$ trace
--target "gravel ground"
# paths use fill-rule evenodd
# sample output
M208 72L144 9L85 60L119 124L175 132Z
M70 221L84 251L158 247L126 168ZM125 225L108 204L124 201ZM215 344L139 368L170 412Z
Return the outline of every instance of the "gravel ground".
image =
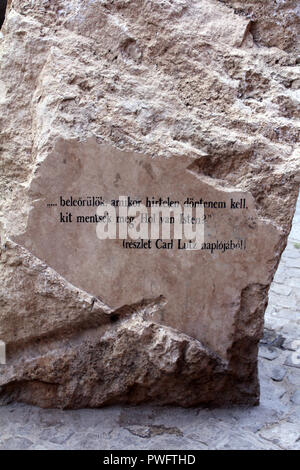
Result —
M259 355L259 366L261 389L261 404L257 407L239 407L215 409L141 406L139 407L117 406L96 410L83 409L74 411L46 410L21 404L12 404L8 406L0 407L0 449L62 449L101 449L105 450L128 449L164 450L229 449L300 449L300 272L300 199L299 199L292 229L288 243L271 288L269 306L266 313L265 335L261 343Z

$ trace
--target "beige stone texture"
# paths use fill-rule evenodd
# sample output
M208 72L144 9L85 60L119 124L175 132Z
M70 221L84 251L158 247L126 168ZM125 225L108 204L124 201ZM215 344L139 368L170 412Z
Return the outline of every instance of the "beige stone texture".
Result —
M261 336L268 291L289 233L298 193L300 168L299 163L299 6L297 0L281 2L196 0L98 0L45 1L11 0L0 36L0 215L1 233L0 340L7 344L7 365L0 365L0 395L2 401L16 400L52 407L100 406L111 403L153 401L187 406L202 403L258 403L259 393L257 377L257 345ZM97 240L94 226L64 227L57 223L58 207L47 208L46 203L57 202L59 195L82 196L96 191L108 199L122 195L189 197L229 201L234 197L247 199L247 211L205 211L212 217L205 227L205 240L239 238L248 240L245 252L219 253L129 250L121 249L119 240Z
M17 237L17 241L56 270L73 284L101 299L106 305L115 310L127 305L144 303L144 299L165 298L165 305L157 312L156 319L203 342L226 359L231 345L235 321L241 306L243 290L250 288L266 290L271 279L280 248L280 232L276 226L257 217L254 202L250 193L233 188L213 185L188 168L193 167L194 161L183 157L165 158L120 151L111 146L99 145L94 138L84 143L59 141L54 151L41 165L31 185L30 192L32 203L26 234ZM77 216L95 216L97 207L60 206L60 194L66 200L75 199L82 195L85 200L87 191L92 195L102 195L104 202L118 199L120 194L145 203L147 197L151 200L152 196L179 201L182 207L188 197L198 201L201 197L206 201L226 202L226 209L205 209L204 242L226 241L233 239L234 243L244 240L246 249L220 251L182 249L184 241L173 240L171 247L157 248L155 239L151 239L151 249L138 249L123 248L121 239L99 240L96 235L96 224L77 222ZM231 200L238 202L242 199L246 201L247 209L231 209ZM60 222L60 213L64 216L72 212L72 223ZM260 322L249 327L258 335L261 327ZM57 203L56 207L47 208L48 202ZM257 303L253 298L253 310ZM164 246L160 241L158 247Z

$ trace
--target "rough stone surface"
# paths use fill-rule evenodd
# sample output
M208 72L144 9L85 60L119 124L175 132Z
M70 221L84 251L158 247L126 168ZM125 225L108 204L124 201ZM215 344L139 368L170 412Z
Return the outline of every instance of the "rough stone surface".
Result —
M270 314L271 309L278 309L277 304L270 304L266 316L267 327L262 343L272 345L278 350L278 357L272 361L259 357L259 366L261 390L261 399L259 407L188 408L184 409L177 407L141 405L137 407L125 405L109 406L96 410L44 410L36 407L15 403L0 407L0 449L31 449L35 450L94 449L112 450L121 449L172 450L241 449L283 450L281 449L299 450L300 434L299 420L300 416L300 369L284 365L286 356L292 350L284 348L286 344L296 350L295 340L300 337L300 312L292 320L290 316L280 316L281 324L276 313ZM276 276L285 270L287 260L293 257L298 267L298 275L287 275L283 285L292 280L300 284L300 250L293 245L300 241L295 235L300 225L300 199L288 246L283 254ZM271 377L274 367L280 368L287 373L282 382L273 381ZM296 295L298 290L294 289L291 295ZM274 280L272 288L277 284Z
M73 0L69 2L11 0L0 36L0 86L1 164L0 187L1 257L0 339L6 342L8 363L0 377L2 401L21 400L42 406L65 407L98 406L111 403L138 403L147 400L188 406L198 403L258 403L257 346L263 332L263 317L267 302L268 289L286 243L295 207L299 182L299 125L299 59L297 55L299 16L298 0L274 3L206 0L101 1ZM73 276L23 242L33 211L33 185L49 161L55 166L55 151L62 140L66 147L73 145L72 155L80 154L79 164L84 166L87 145L107 145L116 152L139 153L149 159L168 159L175 164L193 158L193 177L208 194L228 194L234 191L249 195L251 202L251 219L240 223L243 231L247 226L257 253L246 267L242 261L220 264L219 280L224 276L224 288L213 295L214 287L202 291L207 299L197 318L191 307L193 321L187 327L174 310L175 320L160 323L156 316L163 308L168 292L142 293L142 299L123 296L119 304L94 298L94 287L90 290ZM289 285L286 290L276 287L272 295L284 315L296 312L297 304ZM287 269L298 270L293 261ZM25 447L30 443L23 439L21 445ZM105 276L105 266L98 276ZM228 265L236 274L232 278ZM293 365L292 355L287 361Z
M97 144L96 139L89 139L84 143L59 141L54 151L40 166L31 184L30 193L32 204L26 232L17 238L18 242L44 261L76 286L101 298L104 303L114 309L120 309L125 305L139 305L146 299L165 299L155 318L158 322L166 324L199 340L227 360L235 330L245 329L236 333L251 337L259 336L262 328L262 316L257 314L257 310L263 311L266 299L265 292L270 281L280 244L280 238L274 225L261 220L257 216L251 194L231 188L223 189L200 179L189 168L192 162L187 158L176 158L150 157L139 153L121 152L110 146ZM74 223L70 225L59 223L60 213L65 214L71 210L73 219L82 216L94 217L96 208L59 206L46 209L47 201L58 201L57 195L63 195L63 199L70 199L70 195L85 194L87 188L109 201L114 200L118 194L139 201L158 194L165 200L179 201L182 205L188 196L196 201L203 197L207 201L218 201L227 205L225 209L205 209L204 241L208 243L217 240L246 240L246 250L218 252L178 249L178 241L173 239L173 249L157 249L152 238L152 249L123 249L122 240L99 240L96 236L95 223ZM247 210L231 210L231 199L239 201L245 197ZM248 317L245 326L238 317L246 314L246 308ZM84 154L84 165L80 162ZM148 239L149 234L141 237Z

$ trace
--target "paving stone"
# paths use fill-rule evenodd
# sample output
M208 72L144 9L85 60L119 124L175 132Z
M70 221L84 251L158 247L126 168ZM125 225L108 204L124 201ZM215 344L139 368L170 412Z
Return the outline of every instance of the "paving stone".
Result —
M292 402L297 405L300 405L300 390L298 390L292 395L291 400Z
M275 294L271 292L269 295L269 301L277 306L288 309L294 309L297 307L297 303L295 297L293 296L284 296L276 294Z
M298 227L293 227L290 235L291 240L299 243L300 241L300 228Z
M295 304L299 307L300 277L300 250L295 248L293 242L289 241L276 274L268 307L266 312L264 337L261 342L258 361L261 393L260 405L256 407L239 407L215 409L199 408L186 409L175 407L163 407L144 405L139 407L117 406L94 410L44 410L22 404L11 404L0 408L0 450L8 449L49 450L78 449L101 449L108 450L131 449L159 450L232 449L300 449L300 356L300 334L299 313ZM300 244L300 198L297 209Z
M272 329L266 328L265 327L263 338L262 338L260 343L262 344L271 345L276 339L278 335L276 331Z
M264 335L260 343L272 348L276 347L277 348L281 348L285 342L287 340L282 335L275 331L266 328L264 331Z
M274 305L273 305L269 303L266 310L265 315L267 316L272 315L275 311Z
M38 444L34 444L27 450L65 450L64 447L53 443L49 443L45 444L40 443Z
M297 349L297 343L293 340L289 339L285 339L282 345L283 349L285 349L291 351L296 351Z
M241 432L239 433L228 433L224 435L223 442L216 445L215 450L228 450L232 449L237 450L278 450L281 448L274 442L270 442L250 434Z
M7 450L27 450L33 443L32 441L26 438L20 437L16 436L18 437L11 437L7 439L4 440L0 445L0 449Z
M288 380L290 383L291 384L295 386L300 390L300 370L296 368L295 369L289 368L288 369Z
M270 290L270 291L275 293L276 294L282 295L289 296L292 291L292 288L287 286L285 285L287 284L281 284L274 282L273 283Z
M292 340L294 341L298 341L299 339L299 322L288 321L290 322L288 323L286 322L281 329L282 334L286 337L288 337Z
M272 370L271 377L274 381L279 382L281 382L284 378L286 375L287 370L283 367L274 367Z
M283 318L287 320L288 321L296 322L300 321L300 313L296 310L292 309L292 308L290 309L280 308L276 314L276 316L279 318Z
M293 277L297 279L298 279L300 275L299 268L286 268L288 269L288 273L289 277Z
M50 428L43 429L43 430L39 437L40 437L41 440L46 441L50 441L51 443L60 444L64 444L74 433L72 430L67 428L63 429L57 429L52 427Z
M295 247L293 243L290 243L285 250L282 258L284 262L289 258L294 260L295 258L298 259L300 258L300 249L298 250L299 252L295 251Z
M276 359L279 355L279 352L274 348L262 346L259 351L259 356L260 356L271 361L272 360Z
M77 449L86 450L108 450L111 448L110 445L109 440L103 439L98 434L92 433L88 433L84 434L80 433L79 435L77 434L73 435L74 439L71 438L69 442L66 445L67 448L71 450L79 450ZM124 446L119 448L125 448ZM112 440L111 444L114 442Z
M300 428L298 423L281 422L273 425L274 426L267 427L259 432L259 436L264 438L283 449L287 449L300 450Z
M300 351L298 355L296 352L295 352L290 355L289 355L284 364L287 366L292 367L299 368L300 370L300 359L299 361L300 355Z
M299 289L300 287L300 280L298 278L294 277L290 276L292 277L288 277L285 282L286 285L291 287L294 288Z
M282 268L278 268L277 272L275 274L274 278L274 282L279 283L285 283L288 277L289 277L289 273L287 269Z
M267 328L275 328L278 333L282 331L286 324L286 320L283 318L278 318L274 315L275 316L270 316L265 318L265 324Z
M300 269L299 265L299 261L298 259L294 257L295 258L287 258L285 261L285 266L289 268L291 268Z

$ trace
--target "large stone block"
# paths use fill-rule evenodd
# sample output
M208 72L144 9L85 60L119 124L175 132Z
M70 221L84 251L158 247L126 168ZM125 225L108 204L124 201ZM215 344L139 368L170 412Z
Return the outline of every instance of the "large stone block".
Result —
M259 394L257 375L257 344L261 337L269 287L288 237L299 185L298 111L299 61L296 52L296 0L281 6L279 18L284 26L290 16L289 28L279 27L277 42L263 22L271 9L250 1L244 9L235 1L107 1L10 1L0 40L1 175L0 340L5 343L6 364L0 365L0 401L19 400L47 407L100 406L113 403L140 403L147 400L182 405L236 403L258 404ZM143 228L135 225L140 213L129 213L126 237L98 238L104 224L93 198L108 204L123 196L148 220L154 206L161 226L167 225L171 231L152 236L151 223L135 243L129 236ZM191 201L201 203L197 221L184 218ZM184 240L175 235L174 215L177 209ZM196 246L188 240L198 228L202 238Z

